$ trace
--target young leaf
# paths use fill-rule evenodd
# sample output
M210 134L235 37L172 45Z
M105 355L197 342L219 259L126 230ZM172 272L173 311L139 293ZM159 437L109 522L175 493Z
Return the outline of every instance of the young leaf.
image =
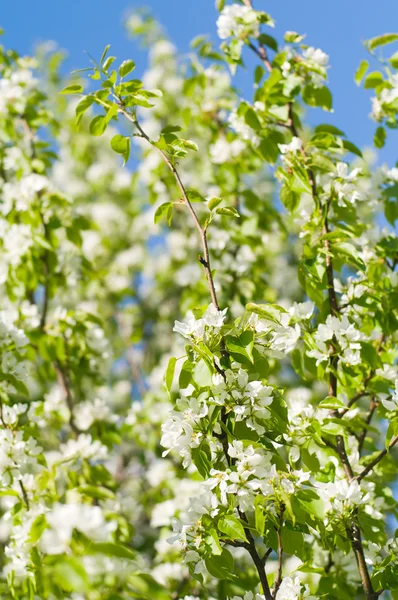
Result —
M369 65L368 61L364 60L362 60L355 74L354 80L357 85L360 85L361 82L369 66Z
M376 37L372 38L366 42L366 46L367 46L369 50L373 50L378 47L384 45L391 43L398 40L398 34L396 33L387 33Z
M226 534L229 539L234 540L247 541L246 535L242 523L235 516L231 515L227 515L218 521L218 527L221 532Z
M124 165L127 162L130 154L130 137L126 137L119 134L116 134L111 141L111 146L114 151L119 154L123 156L124 160Z
M105 115L95 116L94 118L91 122L89 127L90 133L94 136L101 136L105 131L107 127L107 120Z
M123 61L119 68L119 74L122 78L126 76L130 73L135 69L135 64L133 60L129 59L124 61Z
M70 95L79 94L83 92L83 88L81 85L77 84L73 84L64 88L60 93L61 94L66 95Z

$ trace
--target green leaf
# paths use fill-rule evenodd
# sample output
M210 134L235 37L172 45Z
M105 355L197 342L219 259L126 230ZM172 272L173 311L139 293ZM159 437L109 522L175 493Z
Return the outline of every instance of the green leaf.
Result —
M170 593L165 587L157 582L148 573L134 573L129 576L129 587L131 587L132 594L132 598L137 598L137 600L170 600Z
M345 135L343 131L332 125L328 124L321 124L315 127L315 132L318 133L328 133L339 136L343 136Z
M373 50L378 47L384 45L391 43L398 40L398 34L396 33L386 33L379 36L372 38L365 43L369 50Z
M116 58L115 56L109 56L111 57L107 57L102 67L105 72L108 72L109 69L112 65Z
M304 540L302 532L292 530L285 526L282 529L281 534L283 550L288 554L297 556L302 559L304 558Z
M227 515L218 521L218 528L221 532L226 534L228 538L232 540L236 540L247 541L246 535L242 524L239 519L232 515Z
M361 342L361 357L364 361L370 365L372 369L376 369L382 367L382 361L375 347L371 343L365 342Z
M77 124L79 123L84 113L95 101L94 97L92 96L85 96L78 104L76 107L75 111L76 115L76 120Z
M130 155L130 137L126 137L118 134L112 138L111 142L111 146L114 151L119 154L123 156L125 165Z
M351 142L347 140L343 140L343 146L347 151L352 153L360 157L360 158L364 158L363 157L361 150L355 145Z
M365 266L362 260L359 255L358 251L353 244L346 242L341 242L337 243L333 243L332 250L335 256L342 256L347 264L352 264L364 272Z
M207 363L203 358L197 364L193 370L193 377L196 383L201 387L210 387L212 383L212 373Z
M105 131L107 127L107 120L105 115L95 116L94 118L91 122L89 128L91 135L96 136L101 136Z
M171 357L168 363L168 364L165 376L165 382L166 388L169 393L170 394L173 382L175 370L176 365L177 361L175 357Z
M179 126L173 125L168 125L161 130L161 135L169 133L173 133L181 131L183 129Z
M280 325L280 322L278 312L287 312L283 308L278 305L272 304L268 304L260 305L253 303L246 304L246 309L248 312L252 312L258 315L267 319L276 324Z
M386 131L383 126L379 126L376 130L374 136L374 144L376 148L380 148L384 147L386 139Z
M331 396L326 398L319 403L318 407L324 409L334 409L347 408L346 405L339 399Z
M369 66L369 64L367 60L362 60L355 74L354 79L355 83L359 86Z
M232 216L239 218L240 218L239 212L233 207L229 206L230 207L223 207L216 209L216 213L219 214L223 215Z
M325 110L332 111L332 95L329 89L325 86L320 87L316 87L311 84L309 84L304 87L302 94L303 101L310 106L323 108Z
M264 532L265 522L265 517L264 510L261 504L257 503L255 507L255 526L257 530L260 534L262 536Z
M106 57L111 45L109 43L105 48L101 56L100 62L102 66L102 64L103 64L106 58Z
M289 212L293 212L299 204L300 200L300 194L293 191L288 187L285 183L281 188L280 193L280 199L282 203Z
M107 556L120 558L128 560L135 560L137 557L135 551L120 543L104 542L95 542L90 544L88 551L91 553L97 553L107 555Z
M190 190L186 192L188 198L191 203L206 202L206 198L201 195L200 193L195 190Z
M261 129L262 126L260 121L254 109L250 107L245 111L244 117L246 124L250 126L253 129L257 131Z
M205 560L206 567L210 574L217 579L224 580L229 580L234 578L234 560L231 554L225 547L220 555L213 555Z
M47 526L47 522L46 519L44 515L39 515L34 521L32 527L31 525L30 534L30 541L34 544L36 544L40 538Z
M172 218L172 214L173 206L171 202L166 202L159 206L156 211L154 217L154 223L156 224L163 219L167 220L169 226L170 226Z
M256 85L258 85L263 77L265 72L264 68L260 65L257 65L255 69L254 80Z
M207 454L204 449L204 444L200 444L202 445L198 448L193 448L191 452L193 462L198 470L199 474L205 479L209 478L209 473L212 467L212 464Z
M391 64L391 65L394 69L398 69L398 51L397 51L388 59Z
M63 556L61 561L55 564L52 570L52 577L55 583L58 585L64 590L68 592L82 592L88 589L89 584L87 575L80 561L76 558Z
M211 211L218 207L222 200L222 199L218 197L212 197L208 202L208 207Z
M81 85L77 84L73 84L64 88L59 94L68 95L78 94L83 92L83 88Z
M265 137L267 138L262 138L259 144L258 149L263 159L270 164L275 164L279 157L279 150L278 146L274 140L270 137Z
M383 81L383 77L382 73L378 71L374 71L374 72L369 73L366 77L364 81L364 88L367 89L372 89L376 87L382 83Z
M278 52L278 45L277 40L273 37L267 34L263 33L261 33L259 37L259 39L260 43L265 45L267 46L276 52Z
M79 492L89 497L101 500L105 500L114 499L115 495L113 491L105 487L97 485L83 485L78 488Z
M238 336L225 336L225 343L228 350L236 360L240 360L242 356L247 359L249 362L253 363L253 355L254 339L254 335L252 331L247 330Z
M119 73L120 77L124 77L130 73L135 69L135 64L133 60L129 59L124 61L123 61L119 68Z
M209 535L206 537L205 542L210 546L212 554L215 555L221 555L223 550L223 549L220 543L217 531L213 528L209 530Z

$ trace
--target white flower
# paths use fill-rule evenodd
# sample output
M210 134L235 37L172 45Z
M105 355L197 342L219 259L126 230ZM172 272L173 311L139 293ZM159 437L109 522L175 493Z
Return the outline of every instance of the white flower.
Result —
M100 421L115 422L117 416L112 414L111 408L103 398L96 398L92 401L85 401L76 405L74 411L75 423L79 430L88 430L95 421Z
M346 181L352 181L356 179L358 175L362 172L362 168L357 168L353 169L349 174L348 170L348 166L347 163L342 162L338 162L336 166L336 171L337 177L338 177L345 180Z
M376 369L376 375L383 378L388 380L391 382L395 382L395 381L398 377L398 369L397 365L392 365L385 363L384 363L382 368L380 368Z
M192 336L196 338L199 338L203 337L205 324L203 319L196 320L193 314L189 315L186 323L180 322L176 320L174 324L173 331L179 333L183 336L188 338Z
M387 399L384 395L380 394L380 399L383 405L386 409L390 411L397 410L398 408L398 377L395 381L395 391L392 395L390 400Z
M300 327L297 323L294 327L282 327L277 328L273 334L271 342L271 348L275 350L283 353L288 354L293 351L300 337L301 333Z
M233 36L238 38L245 36L258 37L259 33L259 24L256 12L252 8L238 4L233 4L224 7L217 21L217 32L220 39L226 39Z
M107 448L98 440L93 441L91 435L85 434L80 434L76 440L70 439L64 444L60 445L61 458L60 456L61 461L65 461L83 459L95 459L100 460L105 458L108 453Z
M302 147L302 142L300 138L294 136L289 144L278 144L278 146L282 154L285 154L291 152L295 152L299 151Z
M342 513L346 510L365 503L370 499L368 494L364 495L358 482L358 481L349 482L345 479L334 481L323 484L317 484L320 497L324 500L326 512L335 511Z
M293 317L297 319L304 320L310 319L313 314L315 306L312 301L305 301L307 302L300 303L294 302L292 307L289 308L289 314Z
M99 541L108 540L111 533L117 526L117 522L106 522L101 507L84 504L69 503L71 504L54 504L51 512L47 513L46 518L50 528L44 531L40 541L40 547L43 552L47 554L60 554L67 551L72 535L74 529L79 530L90 538Z
M298 577L294 579L287 577L283 578L283 579L275 597L278 600L297 600L301 598L301 588L302 586Z
M228 309L228 307L222 311L220 311L211 303L208 307L206 311L203 316L203 320L206 326L217 328L221 328L224 322L226 313Z
M304 50L303 54L304 58L305 58L314 63L320 66L325 66L328 64L329 56L320 49L316 49L313 47L309 47Z
M385 174L387 178L395 182L398 182L398 168L396 167L386 171L386 173Z
M217 333L217 330L221 328L224 322L225 316L228 309L224 309L223 311L220 311L211 303L201 319L195 319L194 315L189 313L187 323L176 321L172 330L188 338L192 337L199 339L203 337L206 327L212 328L212 333Z
M238 139L233 140L232 142L228 142L225 138L221 137L210 148L210 153L211 159L214 164L223 164L240 155L242 151L246 148L246 144L242 140Z
M355 324L351 323L345 314L341 320L337 317L329 315L326 320L326 323L319 325L314 337L317 345L317 348L307 352L308 356L311 356L317 359L317 364L328 359L328 349L326 343L336 337L342 351L342 359L346 364L355 365L361 363L361 353L360 355L361 346L359 342L364 339L363 335L355 326Z

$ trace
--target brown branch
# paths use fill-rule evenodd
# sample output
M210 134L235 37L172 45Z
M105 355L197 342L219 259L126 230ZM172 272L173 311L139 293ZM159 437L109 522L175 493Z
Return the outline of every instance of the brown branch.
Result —
M368 429L368 427L370 424L378 406L378 404L375 400L374 397L372 397L369 408L369 411L366 420L366 425L363 430L359 438L358 450L359 454L362 451Z
M264 47L259 43L259 45L257 48L252 42L248 42L248 45L250 48L260 59L262 61L268 72L272 72L272 66L268 58L267 52L266 51Z
M391 441L388 447L379 452L379 454L362 470L360 474L354 478L359 482L370 473L373 469L389 452L398 442L398 434Z
M27 510L30 510L30 505L27 493L23 483L21 479L19 482L19 483L22 494Z
M246 536L249 542L247 549L252 559L257 571L262 587L265 600L272 600L272 597L266 574L263 562L259 555L252 535L250 531L246 527L245 529Z
M57 360L54 364L54 366L59 384L63 390L66 403L70 413L69 424L73 432L76 437L81 433L74 420L74 399L72 394L69 376Z
M347 534L350 540L356 559L365 595L367 600L377 600L381 592L375 592L373 588L365 558L360 529L357 524L353 521L347 529Z
M183 200L191 215L200 237L203 249L204 256L200 261L204 268L208 283L212 302L219 311L219 306L215 289L211 268L210 256L208 246L206 229L202 226L194 209L188 197L187 193L177 170L175 166L164 151L157 147L156 147L137 121L136 117L127 112L119 98L119 110L128 120L132 122L141 135L146 141L157 149L169 169L173 175L177 185L181 192Z
M280 586L282 581L283 554L282 532L283 520L284 512L285 508L282 504L279 516L279 526L276 530L278 543L278 569L273 590L273 598L275 599Z

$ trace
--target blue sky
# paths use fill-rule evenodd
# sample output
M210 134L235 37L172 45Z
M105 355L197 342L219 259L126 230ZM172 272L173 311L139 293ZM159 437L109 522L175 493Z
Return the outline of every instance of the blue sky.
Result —
M82 0L16 0L5 2L2 11L0 25L6 30L5 43L23 53L29 53L38 41L53 40L70 53L64 69L70 70L87 66L87 57L83 54L84 49L98 56L106 44L112 43L112 53L121 59L132 57L141 69L145 66L145 55L139 56L139 49L128 40L122 26L123 16L134 8L146 5L163 24L172 40L182 52L188 51L190 39L201 33L208 33L216 40L216 13L213 0ZM307 43L321 48L331 56L330 84L334 97L334 115L311 111L310 122L328 122L336 124L360 147L370 146L375 126L368 118L370 107L369 92L357 88L353 81L353 75L360 61L366 55L361 42L368 38L398 28L398 0L383 0L376 4L371 0L265 0L256 0L255 6L268 12L275 18L278 37L286 30L295 30L301 33L307 33ZM396 150L396 134L391 131L386 148L381 152L381 160L394 164L398 157ZM250 76L242 74L236 83L244 96L251 97ZM250 56L248 64L252 64Z

